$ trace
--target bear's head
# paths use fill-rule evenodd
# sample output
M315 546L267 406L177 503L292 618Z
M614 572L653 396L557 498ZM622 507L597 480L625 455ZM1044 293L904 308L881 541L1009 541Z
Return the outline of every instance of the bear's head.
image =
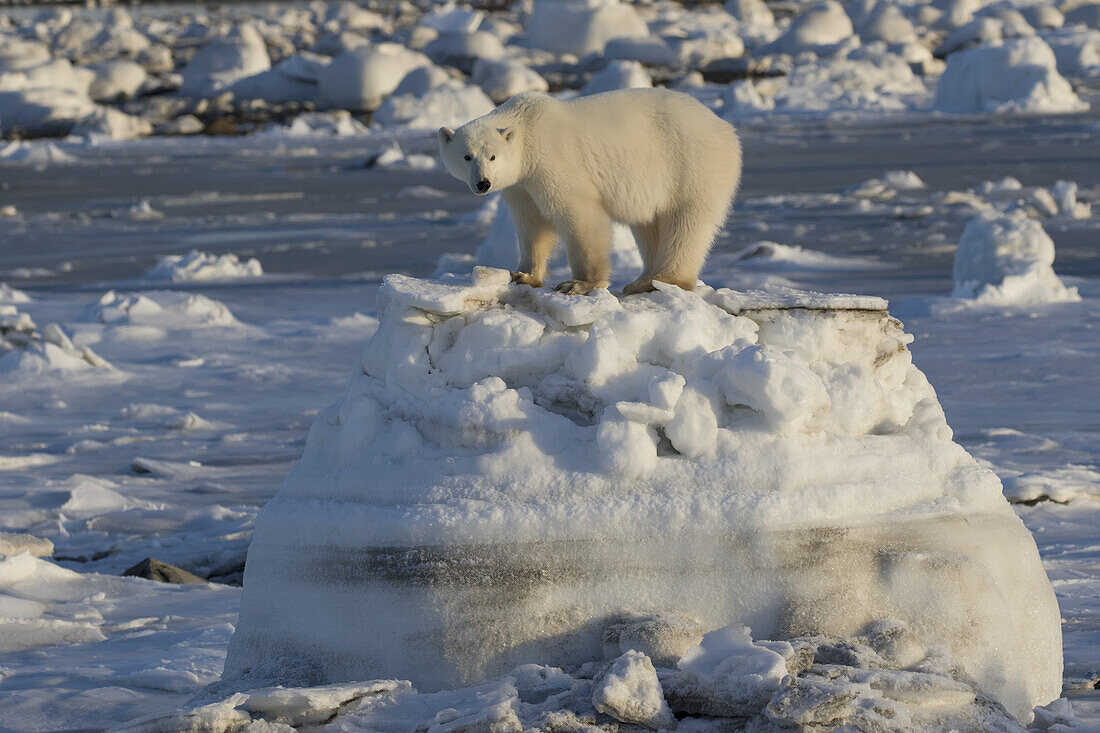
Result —
M446 168L455 178L465 181L475 194L483 195L504 189L520 181L521 158L517 146L515 127L498 128L490 122L478 119L463 126L456 131L444 126L438 132L441 154Z

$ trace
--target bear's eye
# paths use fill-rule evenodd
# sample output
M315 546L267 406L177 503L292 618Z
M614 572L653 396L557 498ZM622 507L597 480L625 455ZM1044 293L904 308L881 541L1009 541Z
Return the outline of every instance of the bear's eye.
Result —
M465 155L464 158L467 161L471 161L472 159L470 155Z
M496 156L495 155L491 155L493 156L490 156L490 161L495 161Z

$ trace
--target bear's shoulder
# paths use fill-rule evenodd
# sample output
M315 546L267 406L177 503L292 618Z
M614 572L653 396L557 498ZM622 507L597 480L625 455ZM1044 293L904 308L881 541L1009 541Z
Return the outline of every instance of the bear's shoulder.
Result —
M534 91L525 91L514 96L498 108L495 112L522 116L543 109L556 103L554 98L542 92Z

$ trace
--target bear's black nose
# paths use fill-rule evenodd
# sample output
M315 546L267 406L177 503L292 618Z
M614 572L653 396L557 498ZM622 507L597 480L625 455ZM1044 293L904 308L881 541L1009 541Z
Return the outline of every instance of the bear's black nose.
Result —
M476 186L478 192L484 193L490 190L491 186L491 182L487 179L483 179L477 183Z

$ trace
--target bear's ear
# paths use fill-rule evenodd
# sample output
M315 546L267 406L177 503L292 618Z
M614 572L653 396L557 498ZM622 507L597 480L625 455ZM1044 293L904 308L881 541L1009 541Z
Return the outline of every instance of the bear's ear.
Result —
M515 131L513 127L508 127L506 128L498 129L498 131L505 140L505 141L510 142L514 139Z
M448 127L441 127L438 131L438 136L441 143L448 144L452 142L455 135L455 131Z

